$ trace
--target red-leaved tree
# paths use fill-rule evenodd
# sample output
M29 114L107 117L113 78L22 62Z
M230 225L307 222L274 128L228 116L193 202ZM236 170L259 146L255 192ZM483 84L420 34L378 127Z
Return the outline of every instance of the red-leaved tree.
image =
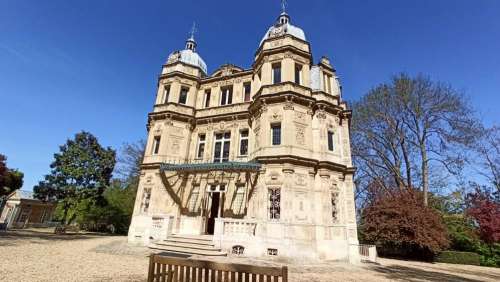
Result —
M473 218L476 222L478 224L480 237L483 241L489 245L500 242L500 203L496 202L492 194L488 191L482 191L477 188L475 192L468 195L467 200L467 215Z
M436 254L447 247L449 243L447 236L446 229L439 214L431 207L424 206L422 199L424 193L409 189L407 190L396 190L391 193L387 193L379 197L365 208L362 213L362 223L361 227L363 234L365 240L379 246L382 254L393 255L425 259L431 259Z

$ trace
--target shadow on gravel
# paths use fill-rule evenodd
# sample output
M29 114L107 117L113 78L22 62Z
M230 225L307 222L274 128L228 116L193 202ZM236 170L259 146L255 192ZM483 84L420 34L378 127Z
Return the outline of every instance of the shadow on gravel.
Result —
M417 268L401 266L391 265L389 266L371 266L370 269L380 273L384 275L387 279L392 280L417 281L421 281L425 280L429 281L452 282L460 281L467 282L480 282L485 280L480 280L465 278L461 276L457 275L434 271L430 271L424 270ZM475 275L479 277L490 278L488 274L481 272L472 272L467 274Z
M25 230L19 229L17 230L11 230L4 232L0 232L0 246L14 246L18 244L23 244L27 243L24 240L34 240L30 243L43 243L43 239L44 240L49 241L64 241L77 240L97 238L102 237L112 236L114 235L95 233L75 233L59 234L55 234L47 230ZM40 239L42 242L39 242Z

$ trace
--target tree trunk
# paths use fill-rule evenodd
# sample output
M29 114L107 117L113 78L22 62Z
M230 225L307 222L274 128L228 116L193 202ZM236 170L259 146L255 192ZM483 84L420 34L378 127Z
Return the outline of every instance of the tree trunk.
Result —
M423 195L424 199L423 200L424 206L428 206L428 198L429 180L428 161L427 157L426 146L424 142L421 142L420 146L421 154L421 164L422 184Z

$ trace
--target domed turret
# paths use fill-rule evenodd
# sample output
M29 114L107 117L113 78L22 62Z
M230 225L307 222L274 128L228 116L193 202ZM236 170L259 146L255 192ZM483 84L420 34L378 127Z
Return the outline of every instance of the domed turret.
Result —
M281 36L287 34L291 35L301 40L306 41L305 32L300 28L295 26L290 23L290 16L286 13L285 9L285 5L286 4L282 3L282 12L274 25L270 27L262 39L260 45L266 40L270 38Z
M199 54L196 51L197 44L194 38L194 33L197 31L194 23L192 29L190 33L190 37L186 41L186 46L184 50L175 51L168 56L167 64L175 63L179 61L192 66L198 67L202 70L205 75L207 74L207 68L206 64Z

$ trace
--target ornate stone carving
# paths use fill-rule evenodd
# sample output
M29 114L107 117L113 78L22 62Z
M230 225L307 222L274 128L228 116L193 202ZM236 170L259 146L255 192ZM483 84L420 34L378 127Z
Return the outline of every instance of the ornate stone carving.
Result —
M301 112L297 111L296 112L295 110L294 115L295 120L301 122L301 121L304 122L305 114Z
M295 176L295 185L302 186L306 186L307 182L307 175L305 174L296 173Z
M318 110L316 113L316 118L319 119L323 120L326 119L326 113L322 110Z
M277 112L273 112L273 114L271 114L269 118L270 120L270 121L274 122L281 121L282 119L282 115Z
M296 126L296 143L299 145L305 145L305 128L302 126Z

